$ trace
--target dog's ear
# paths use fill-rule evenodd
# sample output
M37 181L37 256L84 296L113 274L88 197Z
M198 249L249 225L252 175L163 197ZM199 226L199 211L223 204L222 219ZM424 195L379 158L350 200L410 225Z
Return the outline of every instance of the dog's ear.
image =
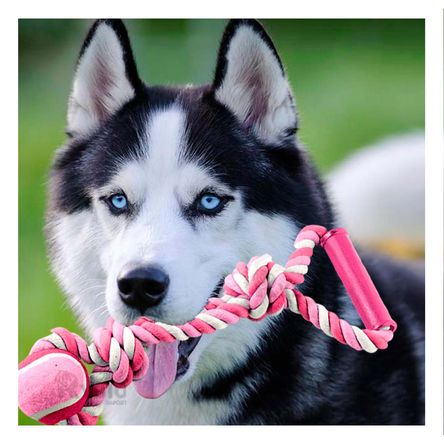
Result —
M297 118L292 93L282 63L270 38L260 23L254 20L231 20L228 24L222 39L219 51L215 77L213 84L213 92L216 100L226 106L239 120L246 127L252 129L259 138L267 143L279 143L294 133L297 125Z
M73 86L68 105L67 128L67 134L72 137L83 137L88 135L126 103L134 97L143 84L138 75L127 32L123 22L119 20L98 20L93 24L81 49L76 69Z

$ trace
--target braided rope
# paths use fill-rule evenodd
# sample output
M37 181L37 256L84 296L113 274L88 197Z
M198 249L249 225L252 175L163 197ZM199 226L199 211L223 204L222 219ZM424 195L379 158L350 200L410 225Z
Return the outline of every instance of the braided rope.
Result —
M162 342L184 341L217 331L237 323L242 317L258 321L269 315L276 315L286 308L300 315L327 335L356 350L363 350L370 353L387 348L389 342L393 337L393 331L385 328L377 329L362 329L352 325L299 291L296 286L303 283L311 261L313 250L327 231L324 227L312 225L301 229L295 241L295 249L284 267L273 262L269 255L254 257L247 264L240 262L231 274L225 278L223 297L211 297L204 309L192 320L182 325L170 325L141 317L132 326L124 326L109 318L105 327L95 331L93 341L90 345L78 335L63 328L55 328L50 335L41 339L34 344L31 353L54 348L68 351L86 363L94 365L90 379L89 393L85 404L80 412L61 422L68 425L88 425L95 424L102 411L104 398L109 384L122 388L126 387L134 380L141 379L148 369L148 361L144 347Z

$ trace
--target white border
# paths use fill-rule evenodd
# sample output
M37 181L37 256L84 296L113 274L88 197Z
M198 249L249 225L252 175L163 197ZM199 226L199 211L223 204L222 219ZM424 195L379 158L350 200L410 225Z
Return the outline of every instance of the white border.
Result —
M14 5L14 12L21 18L84 18L99 17L104 15L111 18L220 18L235 17L280 18L415 18L424 17L433 10L436 15L440 9L439 1L397 0L373 0L369 1L337 0L333 1L325 0L301 0L293 2L282 0L263 2L256 0L226 0L219 2L211 2L204 0L194 0L182 1L178 0L144 2L137 1L129 2L110 0L78 0L62 4L56 0L43 0L36 2L29 0L22 0L19 5Z
M3 272L2 312L16 314L2 317L4 335L2 361L3 400L0 404L2 411L2 424L7 424L10 431L20 432L21 439L50 442L55 441L76 442L80 439L95 439L117 441L138 438L153 443L176 439L182 441L205 437L214 443L255 439L286 440L340 439L344 442L383 442L407 439L443 440L443 373L443 323L443 281L442 277L443 249L443 111L443 74L442 69L443 39L442 30L443 14L441 2L424 0L318 1L269 1L266 5L253 1L194 2L190 0L178 1L126 2L81 0L68 2L54 1L21 1L16 4L9 2L8 11L3 5L1 32L2 58L1 83L3 87L1 112L3 169L0 177L4 200L9 195L11 187L17 189L17 148L18 144L17 109L17 18L84 18L104 16L113 17L187 18L209 17L330 18L427 18L426 45L426 190L427 304L426 383L427 405L426 427L236 427L153 427L149 429L137 427L70 428L18 427L15 407L17 394L16 376L17 352L17 229L17 200L8 197L6 210L1 219L3 237L0 268Z
M437 433L443 434L443 282L443 154L443 11L438 9L427 17L426 30L426 262L427 266L426 271L426 423L429 429Z

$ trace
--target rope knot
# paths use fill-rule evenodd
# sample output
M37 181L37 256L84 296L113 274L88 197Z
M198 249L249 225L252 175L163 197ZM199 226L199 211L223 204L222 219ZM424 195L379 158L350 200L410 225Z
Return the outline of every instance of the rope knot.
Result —
M287 281L285 274L285 269L279 265L274 263L270 255L266 254L258 257L254 257L246 264L242 262L238 263L234 271L226 277L224 286L225 298L230 298L232 302L236 302L248 308L248 317L253 320L260 320L268 314L276 314L286 307L286 302L285 289L293 287L291 283ZM236 301L233 301L233 298L241 299Z

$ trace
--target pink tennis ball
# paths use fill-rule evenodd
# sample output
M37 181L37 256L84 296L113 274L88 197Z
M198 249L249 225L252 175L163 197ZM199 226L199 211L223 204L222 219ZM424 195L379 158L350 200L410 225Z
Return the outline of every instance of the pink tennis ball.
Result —
M55 349L48 349L33 353L21 362L19 366L18 395L18 403L21 410L28 416L45 424L53 425L80 412L84 405L88 396L89 388L89 375L83 363L73 354L63 350Z

